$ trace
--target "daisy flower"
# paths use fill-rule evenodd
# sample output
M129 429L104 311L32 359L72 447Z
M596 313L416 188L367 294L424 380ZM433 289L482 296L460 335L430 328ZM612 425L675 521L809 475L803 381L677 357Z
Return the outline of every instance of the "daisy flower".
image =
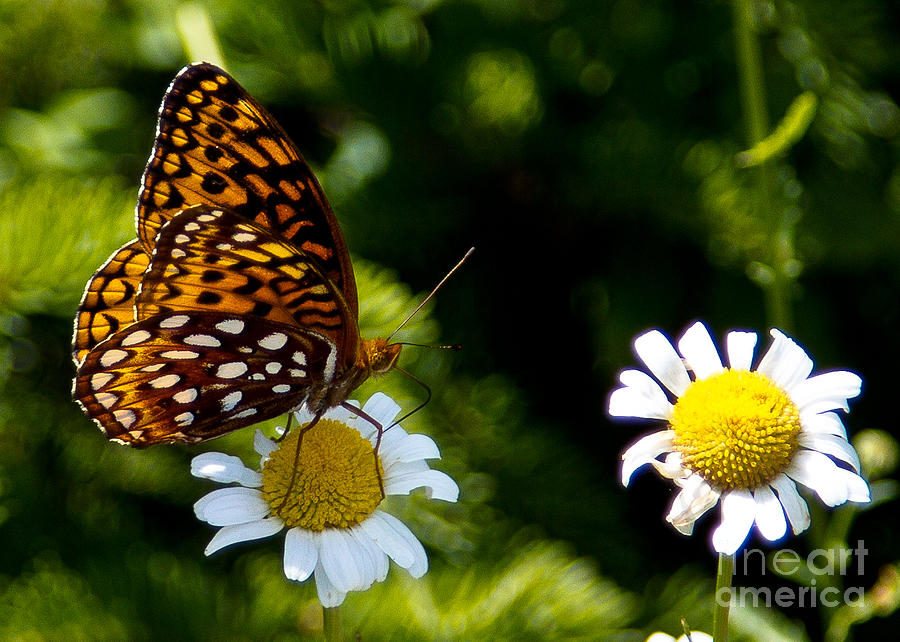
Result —
M441 457L435 443L426 435L408 434L398 425L390 425L401 408L385 394L375 393L361 410L386 429L376 454L377 430L370 422L341 407L330 410L309 430L295 428L278 444L255 431L254 446L261 459L260 471L250 470L236 457L216 452L203 453L192 460L191 471L194 476L240 485L218 489L199 499L193 507L198 518L220 528L204 551L206 556L235 543L267 537L286 529L283 565L287 579L303 582L314 573L319 600L325 608L339 606L349 591L367 590L374 582L384 580L388 570L388 557L418 579L427 571L428 563L424 548L408 528L395 517L377 508L384 495L407 495L415 488L424 488L428 498L456 502L460 489L446 473L430 469L425 460ZM295 413L301 428L312 420L312 415L304 410Z
M656 329L636 337L633 348L655 379L642 371L630 369L619 374L622 386L613 391L608 402L610 416L664 420L667 428L644 437L623 452L622 483L627 486L635 470L648 463L680 487L666 519L683 534L691 534L696 520L719 502L721 506L721 522L713 534L713 547L719 552L730 556L742 545L754 523L763 537L772 542L786 535L788 521L795 535L804 531L810 524L808 506L797 490L796 481L814 491L827 506L869 501L869 487L859 474L860 463L836 410L848 411L847 400L860 394L861 380L854 372L836 371L811 376L814 362L800 346L775 328L770 331L773 342L755 369L751 369L757 337L753 332L730 332L725 340L729 367L724 366L707 328L698 321L677 341L678 350ZM662 386L675 398L674 405Z

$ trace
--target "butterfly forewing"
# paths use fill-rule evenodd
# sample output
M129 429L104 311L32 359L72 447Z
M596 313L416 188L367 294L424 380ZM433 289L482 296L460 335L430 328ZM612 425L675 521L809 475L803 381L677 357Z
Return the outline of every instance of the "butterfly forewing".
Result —
M176 311L214 311L262 318L269 321L294 325L329 338L348 361L356 358L358 335L357 324L336 287L321 271L315 259L275 236L268 230L231 212L199 205L178 213L162 229L157 237L150 267L144 276L137 304L138 318Z
M113 254L95 274L88 283L79 306L75 321L75 333L73 343L73 358L77 364L96 345L119 330L128 326L135 321L135 298L141 282L141 277L148 266L150 257L144 252L139 242L133 241L124 245Z
M309 394L328 386L335 373L335 346L321 336L290 325L275 323L258 317L206 312L178 312L145 318L94 347L80 367L73 388L74 397L109 437L138 447L169 442L197 443L298 408Z
M341 291L348 307L355 316L357 312L356 289L349 257L337 222L314 175L296 148L278 124L233 78L217 67L207 64L196 64L184 68L172 83L161 105L156 142L144 175L137 209L139 238L148 253L162 225L183 208L200 203L226 208L271 230L275 234L315 257L326 275Z

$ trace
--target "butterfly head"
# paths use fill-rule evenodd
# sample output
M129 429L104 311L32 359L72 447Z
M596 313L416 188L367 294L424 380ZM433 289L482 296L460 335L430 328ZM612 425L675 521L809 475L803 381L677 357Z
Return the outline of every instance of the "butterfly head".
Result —
M402 345L398 343L389 343L386 339L380 338L362 341L361 355L365 363L372 374L384 374L393 368L401 352Z

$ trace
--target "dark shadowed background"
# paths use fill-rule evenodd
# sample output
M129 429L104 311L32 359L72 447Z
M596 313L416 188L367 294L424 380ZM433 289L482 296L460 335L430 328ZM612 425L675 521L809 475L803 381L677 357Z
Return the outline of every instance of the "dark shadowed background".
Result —
M0 2L0 539L0 637L27 639L283 639L320 633L313 587L289 585L280 572L280 542L274 539L202 557L212 529L194 519L191 504L212 486L189 475L189 459L201 450L226 450L252 461L249 429L197 448L164 447L138 452L109 443L69 400L71 321L86 279L118 245L132 236L137 185L150 151L159 101L179 67L216 53L206 37L218 42L226 69L275 115L315 169L336 212L357 266L364 335L388 333L471 245L477 251L404 335L409 340L463 344L462 352L407 349L401 362L432 387L436 398L404 425L433 436L445 457L434 464L460 482L460 504L444 506L417 496L395 508L428 547L432 570L419 582L394 569L385 584L347 599L344 625L365 639L602 638L641 640L653 629L679 633L678 617L709 631L715 559L708 541L715 511L686 539L664 523L672 488L647 473L626 490L619 485L618 454L652 425L609 422L604 409L618 370L634 365L631 338L653 326L675 337L695 319L705 320L717 338L734 328L756 329L764 347L771 317L762 288L773 235L769 214L753 209L749 178L732 160L747 144L736 64L731 4L723 1L573 0L156 2L148 0ZM818 96L816 116L799 142L774 163L772 209L787 216L794 254L788 333L811 352L818 369L847 368L862 374L865 386L846 423L851 436L871 427L896 435L896 364L900 358L900 108L900 10L889 0L779 0L754 4L772 126L802 91ZM855 517L848 541L863 540L869 551L863 575L845 581L868 589L899 560L896 504L881 504ZM733 618L738 639L820 639L834 617L820 608L750 610ZM364 386L359 397L384 388L410 410L425 393L393 373ZM857 640L896 630L895 603L855 629ZM737 583L778 586L786 583L761 573ZM813 543L803 538L778 544L804 553Z

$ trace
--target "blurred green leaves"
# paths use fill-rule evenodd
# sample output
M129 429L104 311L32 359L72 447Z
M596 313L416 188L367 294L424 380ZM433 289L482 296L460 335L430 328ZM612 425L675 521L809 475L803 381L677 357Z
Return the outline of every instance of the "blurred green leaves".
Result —
M0 288L0 313L72 315L87 279L106 259L112 250L133 234L133 210L134 192L125 188L121 179L89 180L48 173L6 183L0 189Z

